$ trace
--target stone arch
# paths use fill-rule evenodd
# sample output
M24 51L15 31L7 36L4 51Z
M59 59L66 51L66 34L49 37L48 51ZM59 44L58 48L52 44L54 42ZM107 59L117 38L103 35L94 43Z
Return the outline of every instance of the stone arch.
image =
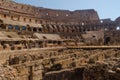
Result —
M109 44L110 40L111 42L111 37L108 36L106 37L105 38L104 44Z
M22 30L26 30L26 26L22 26Z
M37 28L34 27L33 30L33 32L37 32Z
M6 27L9 29L13 29L13 26L11 24Z
M41 32L42 32L42 28L38 28L38 31Z
M27 25L27 29L28 31L32 31L31 27L29 26L31 25Z
M20 28L17 24L15 27L15 30L20 30Z

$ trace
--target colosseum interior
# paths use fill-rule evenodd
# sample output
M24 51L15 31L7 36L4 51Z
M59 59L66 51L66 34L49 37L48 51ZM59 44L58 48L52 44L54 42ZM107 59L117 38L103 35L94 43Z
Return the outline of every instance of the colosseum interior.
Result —
M100 19L96 11L92 9L86 10L77 10L73 11L65 10L58 10L39 7L18 3L12 1L6 0L0 0L0 80L120 80L120 17L113 21L109 19Z

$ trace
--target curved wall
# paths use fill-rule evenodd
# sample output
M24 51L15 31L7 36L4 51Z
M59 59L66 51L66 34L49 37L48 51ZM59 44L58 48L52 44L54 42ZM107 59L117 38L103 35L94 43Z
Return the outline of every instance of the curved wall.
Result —
M1 12L5 12L9 14L11 13L18 14L22 16L36 17L36 18L44 20L42 21L57 22L80 22L78 23L82 22L80 23L85 22L92 22L94 21L99 22L99 18L97 13L96 11L92 9L88 10L78 10L74 11L62 10L57 10L44 8L32 6L31 5L27 5L14 2L6 0L0 0L0 8L2 9Z

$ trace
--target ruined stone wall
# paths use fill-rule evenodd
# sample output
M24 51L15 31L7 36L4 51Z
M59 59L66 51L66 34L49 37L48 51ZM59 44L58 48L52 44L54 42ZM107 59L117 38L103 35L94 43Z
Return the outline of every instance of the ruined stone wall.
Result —
M4 9L3 11L7 10L5 9L9 10L8 13L12 13L25 15L26 16L32 16L37 17L44 20L48 22L53 22L51 21L56 22L64 22L62 23L67 22L71 22L72 24L72 22L76 23L80 22L82 25L82 22L87 23L91 21L92 22L94 21L99 22L99 18L97 12L94 10L78 10L74 11L62 10L57 10L42 8L40 8L33 6L22 4L17 3L10 1L5 0L1 0L0 3L0 5L1 3L0 8Z
M45 9L41 9L41 14L42 12L45 14L42 14L42 18L46 20L49 20L57 22L63 22L61 21L66 22L71 22L72 25L72 22L77 22L75 23L80 22L81 22L82 25L82 22L87 23L88 22L89 24L90 20L92 22L93 21L97 21L95 22L99 21L98 15L97 15L96 11L92 10L93 9L89 10L78 10L74 11L60 10Z
M8 58L7 56L6 58L6 62L1 64L1 69L2 67L4 71L0 73L0 78L1 80L10 79L15 80L15 79L19 80L23 79L24 80L56 80L60 79L65 80L107 80L117 79L119 80L118 75L119 77L119 64L120 50L118 49L108 49L104 50L100 49L92 50L74 49L60 49L56 50L42 50L40 53L40 50L34 51L36 52L29 50L31 51L23 51L23 54L20 54L20 52L16 52L16 54L9 54ZM112 74L112 79L110 78ZM2 74L5 74L3 77ZM13 74L10 74L11 73Z
M10 32L14 31L13 36L16 34L17 35L23 39L24 39L28 42L20 41L14 43L16 43L13 48L18 48L18 47L14 47L17 46L21 43L25 43L23 44L25 45L19 48L25 47L24 48L23 50L16 49L12 50L12 48L11 41L6 41L5 45L3 45L5 48L0 52L0 80L10 79L13 80L56 80L60 79L65 80L111 80L111 78L115 80L119 80L118 75L119 77L119 65L116 64L119 63L120 51L119 49L68 49L67 46L82 46L78 44L81 43L87 43L90 45L94 44L95 45L103 45L104 41L104 37L107 44L112 43L116 43L113 45L120 43L120 38L119 34L120 34L119 30L116 30L116 26L119 26L119 20L117 24L116 21L110 21L100 22L99 18L96 11L92 10L78 10L74 11L62 10L56 10L36 7L17 3L6 0L0 0L0 25L1 31L4 30L6 32L6 31ZM39 40L42 43L41 39L39 39L32 35L37 32L40 36L39 32L40 33L56 34L61 37L57 40L55 41L50 41L44 36L42 36L46 42L50 43L48 44L54 43L55 48L54 46L52 49L50 46L46 48L45 49L41 49L40 45L44 45L46 47L46 43L41 44L39 44ZM25 31L21 30L23 25L19 24L16 25L20 26L21 26L19 30L15 29L16 26L15 22L13 21L27 23L29 24L34 23L34 25L33 26L29 26L25 25L26 29ZM8 20L12 20L11 26L14 25L12 29L8 29L8 24L3 23ZM60 43L59 39L62 39L61 42L63 40L62 49L60 48L56 49L55 47L59 46L59 48L61 43ZM16 37L10 37L13 35L6 35L11 39L16 39ZM35 25L35 24L39 24L38 23L42 25L40 27L36 26ZM36 41L32 40L34 39L38 39ZM29 33L26 32L29 31ZM34 44L37 43L37 45ZM96 72L97 74L94 73Z
M83 56L87 58L88 55L89 57L88 56L89 60L87 63L89 63L84 65L85 66L80 67L79 63L77 63L76 61L76 67L75 67L71 69L69 68L58 71L54 71L46 73L44 79L45 80L52 80L50 79L55 80L61 79L64 80L114 80L112 79L117 80L119 80L119 74L120 76L119 71L120 71L119 68L120 67L119 64L120 59L119 61L120 51L118 50L111 49L109 50L100 50L102 51L96 50L90 50L92 51L87 52L87 50L83 50L82 52L85 52L83 53L87 55L85 55ZM90 55L87 54L86 53L89 53L90 52ZM94 54L95 53L97 54ZM80 63L81 64L83 63Z
M114 45L119 45L120 41L120 37L119 33L120 35L120 30L116 30L112 31L106 31L105 34L105 42L104 40L105 44Z

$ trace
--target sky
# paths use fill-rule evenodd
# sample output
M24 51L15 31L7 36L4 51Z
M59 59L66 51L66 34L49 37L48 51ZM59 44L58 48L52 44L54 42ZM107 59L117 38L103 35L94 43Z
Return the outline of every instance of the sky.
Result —
M34 6L47 8L58 9L63 9L72 11L76 10L91 9L95 9L97 12L100 18L100 19L111 18L113 20L114 20L118 17L120 16L120 0L14 0L14 1L26 4L34 5Z

